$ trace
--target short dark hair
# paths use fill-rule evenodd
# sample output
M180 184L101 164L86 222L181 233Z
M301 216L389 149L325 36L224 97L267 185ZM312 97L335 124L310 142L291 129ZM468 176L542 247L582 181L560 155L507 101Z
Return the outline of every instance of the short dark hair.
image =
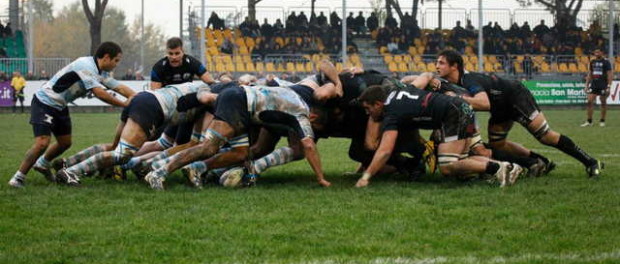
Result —
M381 85L370 85L358 98L359 102L364 103L369 103L369 104L377 102L381 102L385 101L387 97L387 92L386 94L387 89Z
M181 38L177 37L173 37L169 39L168 38L166 45L167 49L174 49L180 47L182 48L183 44Z
M442 56L446 58L446 60L451 67L455 64L456 64L461 77L464 73L464 62L462 57L461 54L456 51L452 50L442 50L438 55L438 57Z
M108 54L110 58L114 58L118 56L118 54L122 53L122 49L121 48L117 43L113 42L104 42L100 44L100 45L97 49L95 56L100 59L104 57L107 53Z

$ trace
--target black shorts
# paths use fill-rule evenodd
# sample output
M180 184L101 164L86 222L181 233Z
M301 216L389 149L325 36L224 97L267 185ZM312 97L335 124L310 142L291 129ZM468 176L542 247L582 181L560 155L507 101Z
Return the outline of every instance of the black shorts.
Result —
M173 125L169 125L165 127L164 134L169 138L174 139L174 142L178 145L184 144L190 141L193 130L193 122L189 121Z
M607 89L607 85L606 81L602 80L593 80L590 84L590 85L586 91L588 94L601 95L605 95L605 90Z
M68 107L63 108L63 110L59 110L50 106L44 104L34 95L31 104L31 114L30 123L33 127L33 132L35 137L46 135L48 136L53 133L56 136L70 135L72 131L72 125Z
M440 143L442 143L465 139L473 137L476 132L475 115L473 110L470 105L466 103L463 99L458 98L454 98L450 104L442 121L442 125L440 131Z
M512 89L512 93L505 96L505 100L501 103L492 104L490 114L489 125L505 123L511 121L515 121L526 127L529 125L540 112L540 109L530 91L522 84L518 82L514 82L510 84L513 85Z
M296 84L289 87L289 88L296 92L308 106L310 106L314 104L314 90L311 88L305 85Z
M232 87L226 89L219 94L216 101L215 110L215 114L214 112L215 119L223 121L229 124L235 131L235 135L246 134L250 124L250 114L247 105L247 97L244 89L240 87Z
M125 107L121 115L121 121L126 122L129 117L142 128L146 135L148 140L154 140L158 135L158 131L165 121L163 111L155 95L148 92L141 92L134 96L134 97L131 101L129 106Z

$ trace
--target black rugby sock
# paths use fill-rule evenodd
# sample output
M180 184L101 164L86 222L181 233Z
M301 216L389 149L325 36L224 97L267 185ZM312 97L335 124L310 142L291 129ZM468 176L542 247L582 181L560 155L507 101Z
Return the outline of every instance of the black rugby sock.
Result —
M494 162L490 161L487 164L485 171L485 173L493 175L494 174L500 169L500 167L499 163Z
M492 149L492 158L496 160L502 161L506 161L511 163L515 163L523 167L528 168L533 165L537 163L537 158L531 157L525 157L521 156L513 155L504 151L496 149Z
M530 158L541 159L544 163L548 164L550 161L549 159L544 156L541 155L533 151L530 151L530 155L529 156Z
M590 156L583 150L578 146L569 138L561 134L557 145L555 147L565 153L580 161L580 162L586 166L591 165L597 161L594 158Z

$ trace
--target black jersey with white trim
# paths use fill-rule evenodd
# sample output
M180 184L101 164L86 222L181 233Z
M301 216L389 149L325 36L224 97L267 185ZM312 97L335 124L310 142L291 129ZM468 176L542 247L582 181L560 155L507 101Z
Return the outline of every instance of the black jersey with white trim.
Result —
M394 90L389 93L384 105L383 131L407 128L436 129L441 127L442 121L447 111L449 104L454 98L445 95L422 90L409 85L406 88Z
M154 65L151 72L151 81L162 83L162 87L167 85L184 83L193 81L194 75L201 77L206 71L206 68L200 61L193 57L188 55L184 55L180 66L176 67L172 67L166 57L162 58L156 63Z

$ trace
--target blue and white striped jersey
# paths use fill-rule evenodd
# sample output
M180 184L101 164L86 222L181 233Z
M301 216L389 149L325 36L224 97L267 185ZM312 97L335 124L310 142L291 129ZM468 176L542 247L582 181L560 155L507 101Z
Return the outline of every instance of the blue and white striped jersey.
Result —
M268 123L273 121L265 120L265 116L260 114L264 112L280 112L292 116L298 124L290 124L297 127L292 127L298 131L301 138L309 137L314 138L314 134L309 119L309 107L295 91L287 87L277 87L259 86L242 86L246 92L248 108L252 121L258 123Z
M98 66L95 57L90 56L88 57L80 57L59 71L34 94L42 103L60 110L64 109L67 105L76 99L85 95L93 88L98 87L112 89L117 87L121 84L111 77L109 72L101 71Z
M176 109L177 105L177 101L183 96L192 93L196 93L200 92L211 91L208 85L201 81L197 82L191 82L179 84L169 85L156 90L150 90L144 91L151 93L156 96L156 97L159 102L164 114L165 119L169 121L175 117L178 113Z

